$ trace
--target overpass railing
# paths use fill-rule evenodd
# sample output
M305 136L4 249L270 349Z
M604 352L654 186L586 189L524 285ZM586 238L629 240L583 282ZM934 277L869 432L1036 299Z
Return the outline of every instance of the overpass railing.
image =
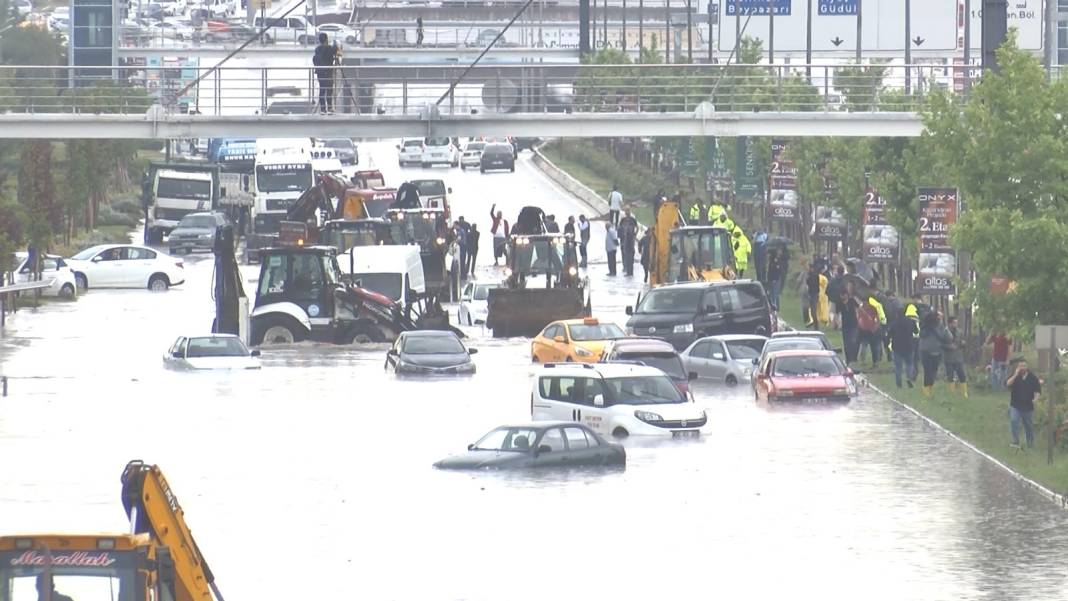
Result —
M319 70L309 67L223 67L212 71L193 65L176 64L162 67L130 66L113 68L0 66L0 113L86 113L143 114L154 104L156 113L226 116L308 114L317 112L317 98L324 92L334 113L370 115L405 114L445 115L503 113L577 113L604 112L662 113L723 112L902 112L919 110L934 90L956 90L972 74L959 67L920 65L878 67L878 71L841 65L544 65L485 65L466 72L464 66L348 66Z

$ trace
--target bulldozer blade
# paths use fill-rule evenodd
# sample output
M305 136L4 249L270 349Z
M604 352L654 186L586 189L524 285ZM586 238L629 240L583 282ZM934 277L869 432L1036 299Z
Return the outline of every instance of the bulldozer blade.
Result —
M548 323L557 320L583 318L586 314L586 303L583 288L533 289L514 289L498 288L489 290L487 325L493 332L494 337L525 336L529 337L537 335Z

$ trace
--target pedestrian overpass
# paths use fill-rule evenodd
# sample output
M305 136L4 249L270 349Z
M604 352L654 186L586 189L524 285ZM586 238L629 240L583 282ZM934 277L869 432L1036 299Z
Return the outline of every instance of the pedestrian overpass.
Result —
M658 136L847 136L912 137L922 133L920 111L932 90L953 85L945 67L918 66L892 67L880 80L830 65L508 65L464 66L346 65L325 73L333 84L325 88L333 113L320 115L315 104L322 88L314 69L306 67L242 67L202 68L195 64L176 63L159 67L88 68L82 67L0 67L0 104L0 138L141 138L350 136L354 138L493 135L575 137ZM856 97L847 103L837 86L848 86Z

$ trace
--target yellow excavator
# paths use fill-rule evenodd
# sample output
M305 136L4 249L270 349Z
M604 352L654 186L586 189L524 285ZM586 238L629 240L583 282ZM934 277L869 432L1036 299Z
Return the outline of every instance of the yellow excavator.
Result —
M725 228L713 225L687 225L681 214L678 201L663 198L657 206L650 245L651 257L649 283L653 286L674 282L732 280L736 277L732 236Z
M186 523L182 508L158 466L131 460L122 473L122 501L130 521L132 533L96 534L31 534L0 537L0 601L90 601L103 598L113 601L224 601L213 576Z

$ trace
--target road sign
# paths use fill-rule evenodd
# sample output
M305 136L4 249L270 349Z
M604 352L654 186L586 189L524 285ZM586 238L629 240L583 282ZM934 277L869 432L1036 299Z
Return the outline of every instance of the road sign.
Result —
M1043 18L1043 0L1012 0L1009 4L1007 12L1009 28L1016 28L1018 33L1017 42L1018 47L1025 50L1041 50L1043 46L1044 35ZM971 47L976 50L981 50L982 34L982 17L981 2L973 1L971 13ZM913 9L915 15L916 6L914 2Z
M1036 350L1059 350L1064 347L1068 346L1068 326L1064 325L1035 325L1035 344Z
M751 15L755 16L769 14L769 9L773 7L775 16L785 16L791 14L791 0L759 0L725 0L724 5L725 14L732 17L736 15L746 16Z
M909 43L913 51L956 51L958 26L957 19L957 0L924 0L911 3L911 39ZM856 48L856 0L821 0L813 6L812 25L812 50L818 52L831 52L854 53ZM869 52L903 52L905 48L905 34L904 3L900 0L863 0L861 5L862 17L862 50ZM769 29L769 20L766 10L762 13L753 12L751 18L739 5L737 18L730 0L724 2L719 27L719 49L728 52L735 46L736 19L740 19L744 36L763 39L766 49ZM799 2L796 11L775 15L775 51L800 53L806 51L806 4ZM973 34L973 44L977 43L979 36ZM1033 3L1041 0L1026 0Z

